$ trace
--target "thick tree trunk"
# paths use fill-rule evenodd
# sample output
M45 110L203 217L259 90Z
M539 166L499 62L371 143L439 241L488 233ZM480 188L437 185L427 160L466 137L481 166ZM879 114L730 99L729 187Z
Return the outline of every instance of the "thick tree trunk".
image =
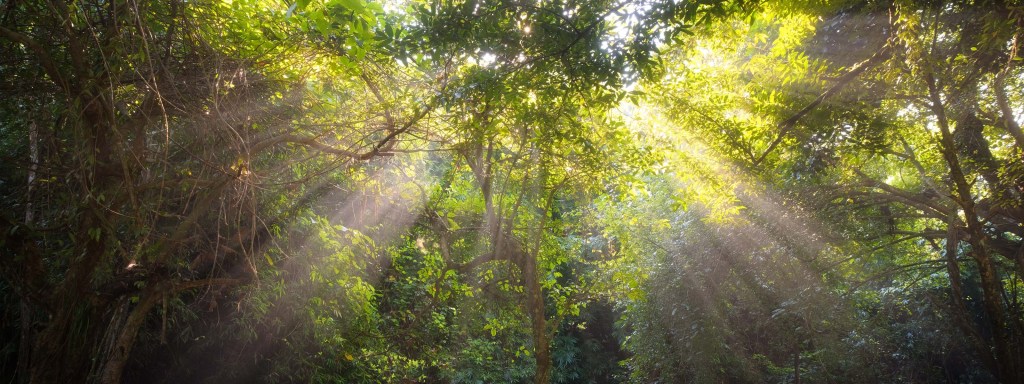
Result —
M1002 302L1003 287L990 252L989 239L978 217L975 200L957 152L955 141L949 125L941 93L933 76L929 74L926 78L933 111L936 117L940 131L940 150L949 168L950 179L954 186L955 200L962 210L969 237L968 242L971 246L970 255L977 263L983 294L983 306L992 330L992 341L995 350L996 370L995 374L1001 382L1012 383L1021 383L1019 368L1016 363L1016 345L1012 345Z
M201 287L218 286L235 286L243 281L230 278L213 278L204 280L197 280L175 283L168 281L156 282L140 295L139 302L130 313L119 330L115 330L116 338L100 375L100 383L107 384L115 384L120 383L134 345L138 335L141 330L147 316L157 304L161 303L166 295L172 295L182 291Z
M120 330L115 330L117 336L100 376L100 383L107 384L119 384L135 341L148 313L160 302L163 294L162 286L158 285L146 290L141 296L138 303L128 316Z
M82 382L88 370L88 344L94 341L95 327L89 327L95 309L87 303L72 299L55 302L53 315L45 327L34 336L29 373L30 377L29 382L35 384L42 384L72 382Z
M950 214L947 223L948 228L945 249L946 268L950 285L951 305L958 328L968 336L972 345L985 365L992 371L996 371L998 367L994 357L970 318L965 300L965 294L961 283L962 279L959 265L957 260L960 241L959 237L958 220L956 214Z

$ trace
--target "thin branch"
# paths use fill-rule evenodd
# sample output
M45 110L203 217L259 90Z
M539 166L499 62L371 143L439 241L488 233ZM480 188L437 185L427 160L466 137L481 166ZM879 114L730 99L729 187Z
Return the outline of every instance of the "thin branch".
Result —
M756 167L762 163L765 159L781 142L795 126L798 121L816 108L827 99L837 93L860 75L869 69L889 58L891 51L891 46L887 43L868 59L854 66L850 71L838 78L837 83L832 86L820 95L813 101L790 117L778 124L779 132L775 139L771 142L764 152L754 161L753 166Z
M931 217L942 218L949 214L950 209L930 200L922 198L923 196L902 190L884 182L873 179L869 176L859 170L854 170L865 186L877 188L883 191L887 194L906 204L913 206L925 212L931 211L936 214Z
M394 138L406 132L433 110L437 103L435 102L425 107L411 119L397 129L392 130L389 134L374 144L370 150L362 153L337 147L317 141L315 137L311 137L294 134L282 134L253 145L250 151L256 153L268 148L279 144L290 143L300 144L314 149L321 152L348 157L355 160L367 160L379 156L388 156L393 154L391 150L395 143Z
M45 48L40 44L31 38L25 35L0 26L0 35L13 42L21 44L25 46L34 53L38 62L43 68L46 73L56 85L67 92L69 88L68 84L63 77L56 64Z

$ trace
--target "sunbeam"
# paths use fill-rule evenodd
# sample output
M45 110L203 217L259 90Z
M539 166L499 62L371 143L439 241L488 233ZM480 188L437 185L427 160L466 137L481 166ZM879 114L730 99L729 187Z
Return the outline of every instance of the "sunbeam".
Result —
M13 383L583 383L1024 383L1024 60L1024 10L1005 0L782 2L746 0L523 0L203 0L4 1L0 11L0 301L0 380Z

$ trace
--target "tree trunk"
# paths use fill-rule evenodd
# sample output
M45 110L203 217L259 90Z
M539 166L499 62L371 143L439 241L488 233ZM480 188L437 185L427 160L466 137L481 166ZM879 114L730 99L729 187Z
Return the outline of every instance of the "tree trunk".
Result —
M144 324L146 317L155 306L163 301L166 295L172 295L187 290L202 287L218 286L227 287L234 286L243 282L242 280L230 278L213 278L202 280L195 280L175 283L170 281L155 282L141 294L138 303L128 316L119 330L115 330L116 337L111 351L104 364L100 377L100 382L104 384L115 384L120 383L125 368L138 335Z
M977 263L983 294L983 306L991 326L997 371L993 372L1001 382L1012 383L1022 382L1014 356L1019 356L1011 345L1002 300L1003 288L990 252L989 240L977 214L976 203L959 158L939 88L934 77L928 73L926 80L933 111L936 117L940 132L940 150L949 168L950 179L954 186L956 203L962 208L969 236L968 242L971 246L970 255Z
M945 249L946 268L950 285L950 290L952 310L958 328L968 336L972 345L987 368L993 371L998 370L998 366L991 351L976 328L968 313L968 309L964 299L966 295L963 291L960 269L957 259L960 240L958 236L958 220L955 213L951 213L947 221L948 228Z
M544 197L544 190L547 185L548 176L545 161L540 159L539 174L532 194L538 201L538 205L535 210L537 217L536 229L532 231L532 239L533 243L527 253L525 263L525 270L528 293L528 303L535 350L536 367L535 384L547 384L551 382L552 360L550 353L551 335L548 329L546 316L544 295L540 281L542 277L539 263L545 230L555 191L553 187L548 195Z
M525 268L523 272L526 277L528 310L531 320L531 327L535 352L536 365L535 384L546 384L550 382L552 363L550 352L550 341L548 335L543 293L539 280L539 274L535 255L526 255Z
M148 314L161 300L163 294L161 285L157 285L145 291L141 296L137 305L128 316L120 330L115 330L117 337L100 375L100 383L107 384L116 384L120 383L124 370L138 334Z
M31 366L31 358L33 340L32 333L32 307L26 298L22 297L19 302L20 320L20 336L17 365L18 382L23 384L29 382L29 370ZM27 184L25 218L25 223L28 228L34 224L33 197L36 174L39 163L38 128L34 120L29 125L29 149L30 163L28 171ZM31 276L31 271L25 274Z
M88 344L94 341L95 327L91 327L94 309L89 303L73 299L55 301L53 316L35 336L29 371L29 383L38 384L73 382L82 382L88 370Z
M21 327L21 332L17 363L17 368L18 383L29 383L29 370L31 366L31 360L30 358L32 351L31 347L32 343L32 331L31 306L25 298L22 298L19 303Z
M801 384L800 368L801 362L801 353L798 347L794 357L794 384Z

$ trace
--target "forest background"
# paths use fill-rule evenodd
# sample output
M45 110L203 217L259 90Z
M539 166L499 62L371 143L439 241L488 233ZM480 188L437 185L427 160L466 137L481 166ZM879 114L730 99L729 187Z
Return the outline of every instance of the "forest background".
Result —
M3 0L0 14L0 380L13 383L343 382L564 383L672 382L799 383L1024 383L1024 132L1024 74L1020 46L1024 9L1017 1L485 0L224 0Z

